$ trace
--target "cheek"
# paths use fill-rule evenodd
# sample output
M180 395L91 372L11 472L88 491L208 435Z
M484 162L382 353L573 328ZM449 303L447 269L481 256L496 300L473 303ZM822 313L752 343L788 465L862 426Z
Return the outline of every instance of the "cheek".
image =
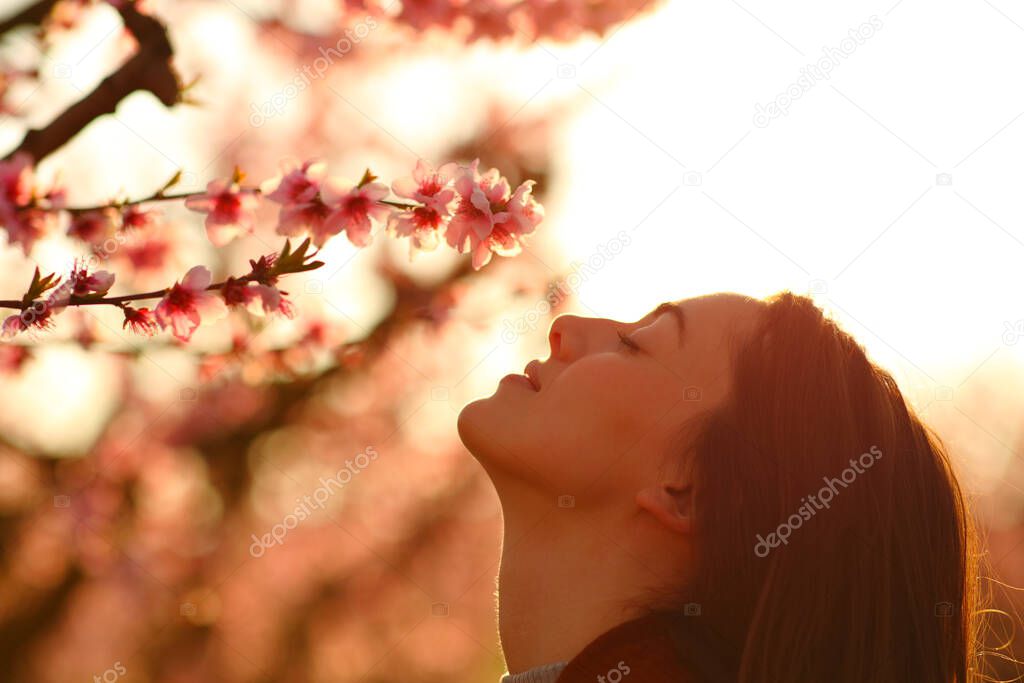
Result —
M667 379L663 368L624 359L613 359L605 361L596 358L592 361L580 361L566 369L540 398L544 409L533 417L525 429L532 434L543 434L541 441L546 449L558 453L561 461L578 466L585 474L602 471L655 431L659 423L658 419L671 405L672 382Z
M664 399L664 370L649 363L612 356L608 358L597 357L592 360L579 361L565 369L542 398L549 412L563 415L567 418L581 416L596 424L622 427L637 422L638 418L650 414L654 406Z

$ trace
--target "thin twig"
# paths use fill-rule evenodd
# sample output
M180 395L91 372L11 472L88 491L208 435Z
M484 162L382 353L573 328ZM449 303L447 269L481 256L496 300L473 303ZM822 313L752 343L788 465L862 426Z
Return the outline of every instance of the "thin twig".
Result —
M114 208L120 208L162 201L171 201L204 195L206 191L195 191L193 192L184 192L172 194L155 194L148 197L118 202L116 201L106 204L92 206L76 207L65 207L56 211L66 211L72 214L78 214ZM241 188L239 192L251 192L258 195L262 192L257 188Z
M134 301L164 297L171 288L165 288L149 292L113 297L90 298L71 295L67 303L60 304L61 307L66 306L111 305L122 307L126 303ZM0 308L10 308L23 310L32 306L36 301L25 302L14 300L0 300ZM233 279L235 283L248 283L256 280L252 273L242 277ZM229 282L226 280L221 282L209 285L206 290L219 290Z
M77 214L114 208L120 208L162 201L172 201L205 195L205 191L195 191L193 192L183 192L172 194L165 194L159 193L143 198L92 206L76 207L67 207L58 210L66 211L72 214ZM378 203L404 210L409 210L417 208L422 205L386 200L378 200ZM239 192L250 192L257 195L262 195L262 190L257 187L240 187Z

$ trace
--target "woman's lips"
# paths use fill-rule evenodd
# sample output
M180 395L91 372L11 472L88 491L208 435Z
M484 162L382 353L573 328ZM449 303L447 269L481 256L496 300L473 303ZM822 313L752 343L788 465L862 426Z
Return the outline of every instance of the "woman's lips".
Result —
M541 386L538 369L540 364L536 359L527 364L524 370L524 374L530 382L533 387L536 391L540 390Z
M502 378L502 381L507 380L514 381L523 385L533 391L538 391L538 389L527 375L513 373L507 375Z
M523 384L535 392L539 392L541 387L538 370L539 361L535 360L528 363L522 374L512 373L503 377L502 380L512 380Z

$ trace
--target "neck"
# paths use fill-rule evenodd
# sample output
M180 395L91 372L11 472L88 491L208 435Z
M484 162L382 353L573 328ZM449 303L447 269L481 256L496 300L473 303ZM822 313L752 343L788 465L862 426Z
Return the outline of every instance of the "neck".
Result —
M498 581L500 639L508 670L515 673L549 663L569 661L596 637L632 617L627 607L629 600L636 597L644 581L651 581L651 573L612 539L618 536L606 519L598 519L577 508L558 508L554 501L546 507L530 509L529 514L520 513L506 501L504 505L504 539Z

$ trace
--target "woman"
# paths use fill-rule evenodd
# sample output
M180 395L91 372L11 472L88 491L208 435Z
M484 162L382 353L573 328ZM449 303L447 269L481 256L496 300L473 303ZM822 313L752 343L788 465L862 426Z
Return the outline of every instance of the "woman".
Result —
M492 396L466 405L458 419L460 438L489 474L503 507L504 539L498 582L499 631L510 683L656 681L773 683L958 682L972 681L977 634L975 541L966 504L942 446L907 405L891 376L868 360L862 348L806 298L786 292L763 301L733 294L718 294L662 304L635 323L561 315L550 328L550 358L529 363L523 375L505 376Z

